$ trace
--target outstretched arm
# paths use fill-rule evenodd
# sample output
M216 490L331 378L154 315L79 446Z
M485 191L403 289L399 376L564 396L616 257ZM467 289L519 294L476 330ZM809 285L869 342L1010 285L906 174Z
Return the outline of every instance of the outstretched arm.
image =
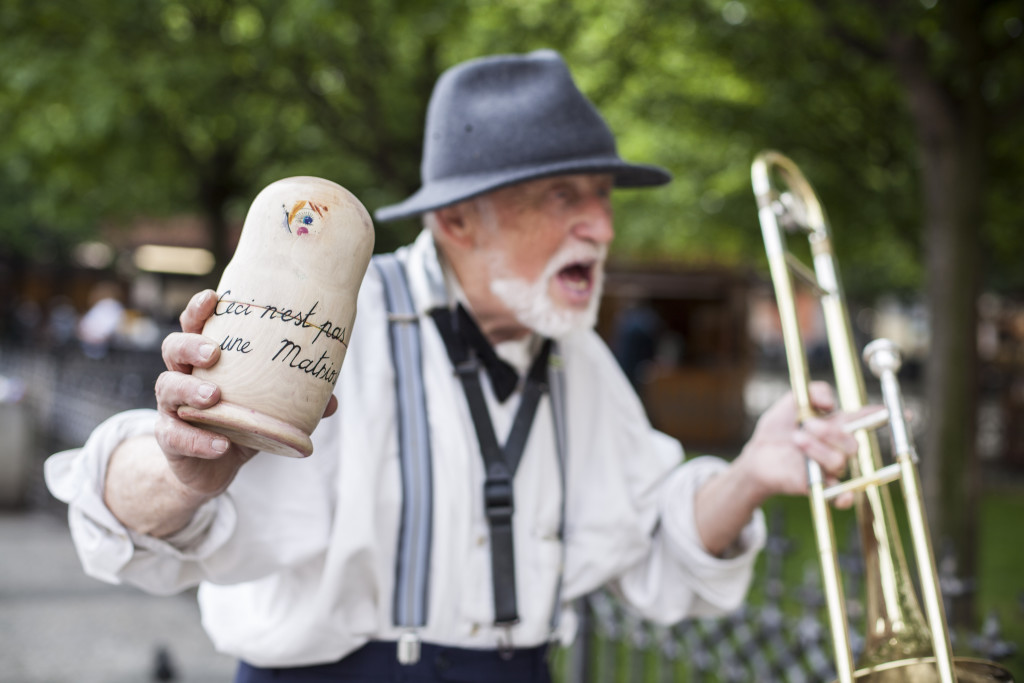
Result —
M749 442L727 470L706 482L698 492L695 503L695 518L699 534L707 550L715 555L720 555L731 545L757 508L769 497L780 494L799 495L808 492L805 458L810 458L819 463L826 478L826 484L835 483L845 470L849 458L857 452L857 440L843 429L845 424L861 416L861 412L849 414L833 413L835 401L830 387L822 382L811 385L811 397L814 407L827 416L806 421L801 427L797 425L795 402L790 394L776 402L760 419ZM852 505L853 494L847 494L836 499L837 508ZM875 406L864 411L878 410Z
M162 353L167 370L157 379L155 391L159 416L154 435L134 437L123 442L111 455L104 486L104 502L121 523L135 531L159 537L168 536L185 527L200 506L225 490L241 468L258 451L232 443L223 435L191 425L178 417L177 409L184 405L206 409L220 401L220 389L215 385L192 376L192 368L209 368L219 360L220 350L215 342L201 334L205 322L213 313L217 304L216 292L206 290L194 296L180 317L182 332L170 334L163 342ZM337 399L331 396L324 416L332 414L337 409Z
M222 435L198 428L177 417L178 406L186 405L207 409L220 400L219 387L191 376L192 367L210 367L219 360L220 350L214 342L200 334L204 323L214 310L217 298L212 289L196 294L180 317L182 332L169 335L161 347L167 369L157 380L155 390L159 417L154 435L135 437L123 442L111 455L104 487L104 501L113 514L126 526L138 532L160 537L169 535L185 527L199 506L225 490L240 468L255 453L250 449L235 445Z

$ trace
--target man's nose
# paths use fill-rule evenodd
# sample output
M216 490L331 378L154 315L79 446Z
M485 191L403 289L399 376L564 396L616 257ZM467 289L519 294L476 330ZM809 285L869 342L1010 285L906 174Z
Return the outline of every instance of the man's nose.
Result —
M613 215L610 198L606 196L594 196L589 199L584 206L584 210L575 225L573 231L576 237L599 244L610 244L614 238Z

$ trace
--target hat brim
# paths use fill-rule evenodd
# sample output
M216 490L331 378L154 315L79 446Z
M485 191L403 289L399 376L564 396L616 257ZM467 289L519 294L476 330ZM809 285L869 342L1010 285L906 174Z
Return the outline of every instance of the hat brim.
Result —
M673 178L667 170L653 165L632 164L615 157L599 157L588 159L579 159L517 169L505 169L485 174L475 174L471 176L447 178L429 182L408 198L402 202L377 209L374 214L377 221L386 222L409 218L465 200L516 183L553 176L581 173L611 173L616 187L629 188L659 186L667 183Z

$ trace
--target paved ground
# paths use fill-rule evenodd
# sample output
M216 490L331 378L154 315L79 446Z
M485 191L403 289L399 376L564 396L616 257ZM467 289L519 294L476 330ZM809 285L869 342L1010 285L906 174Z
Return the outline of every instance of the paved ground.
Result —
M82 574L64 518L55 510L20 512L0 512L0 680L4 683L142 683L168 679L182 683L231 682L234 668L234 660L214 652L200 626L193 593L167 598L152 597L132 588L106 585ZM161 648L168 652L173 678L159 677L156 664Z

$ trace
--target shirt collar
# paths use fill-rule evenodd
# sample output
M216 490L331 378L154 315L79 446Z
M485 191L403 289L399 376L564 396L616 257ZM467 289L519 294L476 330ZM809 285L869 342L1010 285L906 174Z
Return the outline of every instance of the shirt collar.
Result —
M417 314L423 316L433 309L442 306L453 307L457 301L451 292L453 291L446 283L445 267L443 267L433 237L428 229L423 229L412 244L400 248L396 253L399 259L405 262L410 291ZM454 281L454 273L449 278Z

